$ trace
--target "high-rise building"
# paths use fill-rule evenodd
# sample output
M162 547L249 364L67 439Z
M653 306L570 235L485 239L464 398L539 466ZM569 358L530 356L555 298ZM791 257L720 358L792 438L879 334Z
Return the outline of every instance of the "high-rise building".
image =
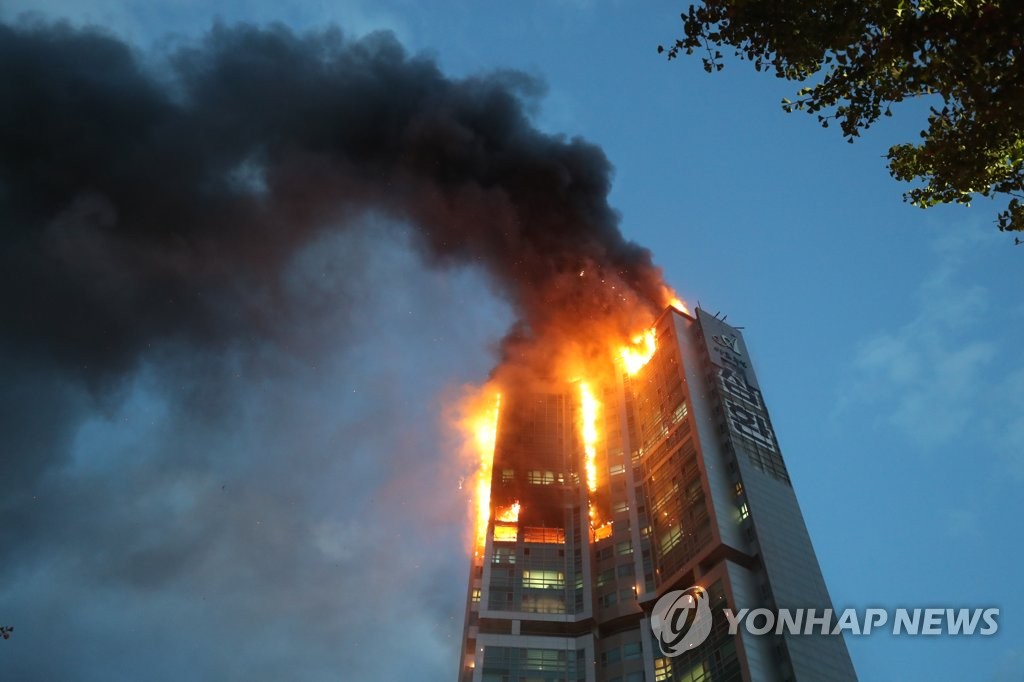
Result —
M694 316L669 308L655 322L656 352L642 368L607 387L573 384L507 391L502 395L495 440L487 537L474 558L470 580L459 682L567 681L608 682L814 681L857 680L842 636L777 633L754 635L742 627L732 636L722 609L833 608L740 331L698 308ZM664 656L651 628L652 609L662 595L696 585L704 588L713 613L708 639L676 656Z

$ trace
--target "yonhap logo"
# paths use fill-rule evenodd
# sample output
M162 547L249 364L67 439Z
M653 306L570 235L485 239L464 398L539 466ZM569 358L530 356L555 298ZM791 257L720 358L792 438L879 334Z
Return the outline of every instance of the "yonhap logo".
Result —
M658 640L661 651L666 657L674 657L704 642L710 634L712 623L712 617L707 590L698 586L692 586L684 590L671 591L662 596L655 605L651 615L651 627Z

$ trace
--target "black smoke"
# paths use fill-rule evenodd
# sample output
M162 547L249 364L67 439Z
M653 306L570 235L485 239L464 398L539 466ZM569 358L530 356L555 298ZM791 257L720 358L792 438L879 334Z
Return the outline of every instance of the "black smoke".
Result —
M538 132L529 119L542 85L517 72L451 80L429 58L409 55L389 33L349 40L336 28L302 35L283 27L216 26L200 40L163 55L145 54L101 30L29 20L0 28L0 402L0 624L17 627L0 659L18 679L337 679L412 679L456 664L465 574L461 551L465 499L457 495L458 468L442 450L434 399L455 366L476 377L493 358L469 349L495 325L474 306L494 303L479 281L482 276L509 305L515 322L501 346L504 360L542 364L552 347L592 329L632 329L634 310L663 303L660 276L647 251L623 239L607 197L613 171L599 147ZM407 654L394 657L397 621Z
M511 301L530 336L581 319L611 315L624 294L652 304L660 302L660 277L647 251L623 239L607 201L612 169L600 149L583 141L542 134L532 126L525 108L539 84L514 72L457 80L445 77L431 59L408 55L389 33L348 41L337 29L299 36L285 27L217 26L197 45L176 50L164 72L152 73L130 46L110 36L60 25L0 26L0 186L0 211L5 243L0 268L5 352L57 362L88 379L130 368L148 342L170 336L204 344L247 333L273 335L276 322L274 278L291 254L322 230L343 227L355 213L372 208L413 225L422 251L432 264L479 264Z

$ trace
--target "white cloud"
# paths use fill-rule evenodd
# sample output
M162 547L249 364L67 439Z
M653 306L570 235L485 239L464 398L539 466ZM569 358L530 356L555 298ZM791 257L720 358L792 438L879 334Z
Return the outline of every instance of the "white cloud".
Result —
M1024 452L1024 426L1016 415L1024 397L1024 356L1014 352L1006 321L1014 317L1014 311L1004 309L990 290L972 283L968 272L971 258L988 258L977 237L956 236L940 238L933 247L936 261L935 272L919 286L908 306L907 320L891 329L879 330L859 344L852 361L853 380L842 409L860 409L868 418L868 423L889 425L902 433L912 445L929 450L958 438L966 438L975 446L1002 453L1013 474L1024 476L1024 467L1017 453Z

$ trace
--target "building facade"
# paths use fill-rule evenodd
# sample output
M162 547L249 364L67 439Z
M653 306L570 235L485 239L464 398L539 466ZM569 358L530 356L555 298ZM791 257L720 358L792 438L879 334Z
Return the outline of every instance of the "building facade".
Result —
M503 396L496 431L486 543L474 559L471 571L459 682L567 681L606 682L844 681L857 679L842 636L777 634L752 635L742 627L732 636L722 609L831 608L831 603L740 331L698 308L694 316L669 308L656 322L656 352L639 371L597 391L596 442L588 443L580 428L585 399L576 385L554 386ZM661 595L695 585L705 589L713 615L711 632L704 642L676 656L663 655L651 628L651 611Z

